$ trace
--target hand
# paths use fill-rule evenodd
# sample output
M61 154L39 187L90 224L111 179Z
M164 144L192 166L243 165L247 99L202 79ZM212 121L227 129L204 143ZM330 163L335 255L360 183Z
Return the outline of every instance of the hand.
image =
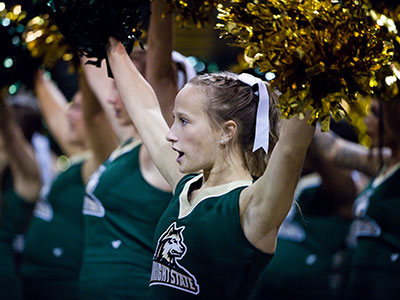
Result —
M117 53L121 54L122 53L125 51L126 51L125 48L121 42L116 39L112 37L109 37L109 42L106 46L106 50L108 54Z
M44 74L46 73L43 70L39 69L35 72L34 77L35 84L38 84L45 80Z

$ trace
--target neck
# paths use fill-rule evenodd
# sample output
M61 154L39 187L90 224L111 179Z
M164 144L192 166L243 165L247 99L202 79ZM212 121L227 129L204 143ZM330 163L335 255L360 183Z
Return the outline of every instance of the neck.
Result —
M128 125L122 128L121 129L119 136L120 141L125 141L131 138L138 139L139 139L139 137L133 125Z
M79 154L84 152L88 150L88 148L85 141L85 143L79 144L77 144L71 145L70 153L68 153L68 157L69 156L79 155Z
M221 161L212 168L207 170L203 170L203 186L207 187L219 185L235 181L244 180L252 180L252 176L248 170L244 168L244 165L240 158L231 154L229 157L223 156Z
M390 167L394 165L399 162L400 162L400 149L399 145L395 144L397 145L395 145L391 147L392 153L391 159L389 160L388 165Z
M79 153L75 153L74 155L69 156L70 161L72 162L76 162L89 159L93 154L92 154L91 150L87 149Z

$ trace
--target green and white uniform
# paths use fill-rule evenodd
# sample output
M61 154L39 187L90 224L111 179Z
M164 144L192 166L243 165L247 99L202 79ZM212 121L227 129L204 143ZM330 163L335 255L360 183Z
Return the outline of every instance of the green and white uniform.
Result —
M206 189L198 193L190 205L188 199L188 193L191 185L202 180L202 175L191 174L184 176L177 186L172 201L159 221L155 234L155 249L150 286L152 299L245 299L251 290L261 272L273 256L264 253L254 247L246 238L241 228L239 213L239 195L244 188L251 184L251 181L238 181Z
M319 180L303 188L298 194L297 201L301 209L301 215L295 205L294 205L288 216L280 227L275 255L271 262L263 272L250 298L251 300L266 299L334 299L338 297L343 279L343 267L340 263L344 257L345 242L349 227L350 221L343 218L339 215L333 205L334 201L329 194L325 193L321 187Z
M357 198L354 207L354 216L356 218L351 227L351 240L357 242L354 249L352 258L348 284L345 296L346 299L399 299L400 265L400 163L392 167L385 176L382 175L373 180L370 184Z
M83 249L83 218L82 214L83 198L85 194L85 187L81 176L82 160L72 165L66 170L58 175L52 183L48 192L36 205L33 219L29 227L25 240L25 244L21 274L23 282L23 290L25 299L51 300L78 299L78 281Z
M108 160L93 173L87 185L85 201L83 210L85 223L85 238L83 263L80 278L80 295L82 300L93 299L97 300L102 299L149 299L149 292L148 284L150 277L152 256L154 251L152 244L156 225L160 217L172 198L171 194L155 188L144 180L140 170L139 157L140 143L128 141L113 152Z
M0 299L5 299L9 300L20 299L21 294L20 287L20 283L17 274L14 258L13 241L17 234L24 232L30 219L34 205L26 202L15 193L13 185L12 176L9 169L5 171L0 187L1 187L0 202L1 207L0 210Z

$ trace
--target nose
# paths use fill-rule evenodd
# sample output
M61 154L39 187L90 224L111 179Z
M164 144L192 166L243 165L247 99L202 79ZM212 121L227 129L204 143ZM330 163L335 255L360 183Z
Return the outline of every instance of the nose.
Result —
M118 104L119 101L121 101L120 98L119 94L115 86L114 85L110 92L107 101L109 104L114 105Z
M116 95L110 94L108 98L107 97L107 101L110 105L114 106L118 103L118 99L114 96Z
M168 132L166 136L166 140L171 143L175 143L177 142L177 138L174 132L174 125L172 125Z
M369 115L367 115L364 119L364 123L367 127L371 127L372 123L372 119L373 117Z
M72 120L73 118L73 113L72 109L73 111L72 105L73 107L73 102L69 102L71 103L69 104L67 109L66 110L66 115L67 119Z

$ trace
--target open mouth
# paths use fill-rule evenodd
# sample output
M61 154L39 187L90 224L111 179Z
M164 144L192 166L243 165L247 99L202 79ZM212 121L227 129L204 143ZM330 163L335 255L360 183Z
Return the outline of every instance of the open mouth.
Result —
M118 118L122 117L121 116L121 110L119 109L115 109L115 116Z
M178 153L178 154L177 160L175 161L179 162L184 155L184 152L178 150L174 148L172 149Z
M73 122L69 121L68 124L69 122L68 126L69 124L69 128L71 131L75 131L75 124L74 126Z

